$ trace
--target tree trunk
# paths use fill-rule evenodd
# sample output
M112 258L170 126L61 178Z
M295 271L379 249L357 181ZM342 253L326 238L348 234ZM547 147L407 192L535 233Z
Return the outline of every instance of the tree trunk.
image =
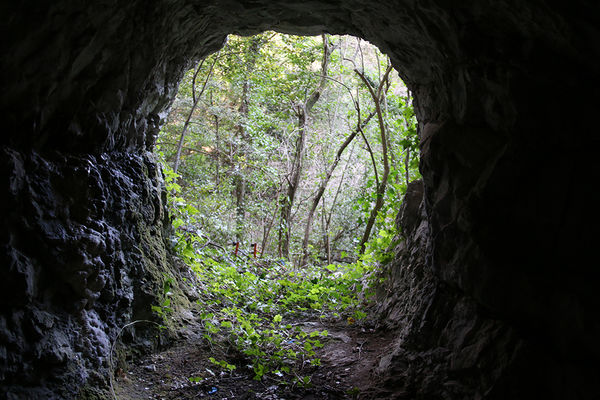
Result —
M296 143L296 148L293 166L292 167L292 175L288 182L288 186L286 196L282 201L281 210L281 218L280 233L279 237L280 241L280 255L285 258L289 259L289 252L291 225L291 212L295 199L296 194L300 181L305 153L306 131L306 110L304 105L300 105L297 110L299 131Z
M331 220L337 203L337 200L341 191L346 173L355 150L356 142L352 147L350 151L350 155L349 159L344 167L341 178L335 193L329 212L325 217L325 231L327 232L327 236L326 240L328 251L328 260L331 264L331 243L336 241L336 238L332 241L330 237L329 232L331 224ZM336 236L341 236L344 232L343 228ZM323 211L325 214L326 210L325 205L323 200Z
M216 155L215 160L216 158L215 179L215 185L216 193L220 193L220 185L221 181L220 174L220 138L219 127L220 123L219 118L216 114L215 117L215 151Z
M405 180L407 188L410 182L409 171L410 152L410 148L408 147L406 148L405 165Z
M321 219L323 234L323 245L326 253L327 261L328 265L331 264L332 259L331 254L331 249L329 233L329 221L326 217L325 199L323 197L322 202L322 210Z
M242 94L240 104L238 111L240 114L240 122L236 127L240 144L235 152L245 157L251 147L251 138L247 133L244 125L248 118L249 106L249 93L250 75L253 71L255 66L258 52L264 43L261 37L253 38L246 55L248 58L244 75L244 80L242 86ZM245 176L247 171L240 166L233 177L234 191L236 203L236 238L238 242L242 242L245 228L245 214L246 180Z
M277 213L279 210L279 202L275 202L275 208L273 212L272 216L268 224L265 228L264 230L263 239L261 245L261 250L260 257L262 258L263 254L268 243L268 240L272 227L277 215ZM279 199L281 192L281 186L280 189L277 194L275 198Z
M310 207L305 228L302 246L302 260L300 264L302 266L306 264L308 257L308 244L315 211L322 197L330 179L339 162L344 151L357 135L370 121L375 114L373 111L361 125L360 120L357 127L342 144L338 150L335 158L332 164L328 170L325 177L321 182L319 187Z
M299 130L298 137L296 141L296 150L292 167L291 176L288 180L287 198L282 199L281 210L281 222L279 232L279 256L289 259L289 254L291 227L291 212L295 197L299 184L304 160L307 124L308 119L313 108L319 99L324 88L327 82L327 71L330 59L332 49L326 35L322 35L323 43L323 57L321 67L321 77L318 85L308 98L304 104L297 105L298 126Z
M181 153L186 133L191 120L197 106L210 78L212 71L217 60L219 56L215 56L203 85L202 89L198 95L196 95L195 90L195 85L197 77L199 73L204 62L204 60L199 64L193 78L192 85L193 104L184 124L178 143L177 148L176 157L174 161L174 165L173 169L176 174L180 165Z
M358 71L355 71L367 87L372 98L375 104L379 125L382 146L383 160L383 174L377 188L375 205L371 211L369 219L362 238L359 244L359 251L361 254L364 252L366 243L370 237L371 231L375 223L378 212L383 207L385 199L385 192L387 187L387 183L390 170L388 156L387 135L381 105L381 95L385 93L383 90L385 84L392 69L390 65L386 71L376 90L372 86L366 78L364 74Z

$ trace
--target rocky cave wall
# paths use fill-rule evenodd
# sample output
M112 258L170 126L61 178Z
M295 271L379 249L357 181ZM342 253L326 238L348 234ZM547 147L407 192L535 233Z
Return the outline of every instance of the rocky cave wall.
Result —
M168 270L168 258L162 238L162 223L166 217L163 205L160 172L155 160L147 155L115 154L107 156L26 153L3 148L1 169L8 191L4 195L4 204L7 208L4 215L2 277L0 288L2 315L0 319L0 352L2 388L10 394L9 398L73 398L79 389L93 393L94 386L107 387L106 371L110 347L118 328L131 321L139 319L153 319L148 304L155 304L162 273Z
M406 230L407 243L394 264L383 311L399 330L397 354L381 363L392 386L404 385L412 395L432 393L429 386L442 385L481 398L501 398L506 392L519 399L541 392L548 398L592 398L599 393L590 384L600 359L597 282L599 277L594 247L599 232L596 115L600 100L600 9L592 2L578 1L561 4L553 2L465 1L455 5L442 0L372 2L331 0L307 2L271 1L75 1L63 0L45 4L34 2L5 2L0 8L2 34L1 93L3 198L2 207L2 293L0 325L0 377L3 391L20 397L54 392L65 398L76 396L79 388L106 385L108 345L124 322L146 316L160 289L162 273L171 273L165 241L168 223L165 219L160 174L149 151L184 70L194 61L218 48L228 33L252 34L268 29L297 34L347 33L366 38L389 54L414 95L422 152L424 226L416 237ZM412 359L412 378L406 379L407 359ZM417 260L407 268L407 247ZM151 337L140 329L139 341ZM444 395L460 397L449 388Z

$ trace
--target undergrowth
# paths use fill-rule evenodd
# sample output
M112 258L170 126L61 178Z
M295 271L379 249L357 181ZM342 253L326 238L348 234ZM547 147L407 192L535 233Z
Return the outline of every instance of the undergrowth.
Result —
M197 235L187 233L180 234L176 247L177 252L198 276L199 305L202 311L203 337L210 345L228 349L232 359L226 360L209 359L212 363L230 373L241 367L252 369L255 379L260 380L266 377L289 383L306 385L310 384L310 372L322 362L315 354L328 336L328 330L315 330L298 322L319 319L329 322L342 320L348 324L358 323L367 316L360 306L364 296L368 294L364 286L365 278L371 271L360 262L349 265L329 265L325 267L311 267L295 270L290 265L279 260L250 260L246 257L232 258L215 249L203 245L206 241Z
M351 325L361 323L367 315L364 308L373 292L370 287L373 281L376 252L369 251L355 263L338 265L295 267L281 259L253 259L246 256L236 257L194 228L198 226L196 218L198 211L175 194L179 191L174 172L165 167L169 206L175 230L173 241L175 251L197 275L198 300L203 338L213 349L206 359L223 373L233 374L243 368L252 371L256 380L271 379L283 384L309 386L311 381L311 373L322 363L315 353L328 337L328 332L303 323L307 321L340 322ZM171 313L169 295L172 282L166 279L161 304L153 306L153 310L164 319ZM188 377L193 382L201 382L202 376ZM228 359L216 359L213 355L223 354Z

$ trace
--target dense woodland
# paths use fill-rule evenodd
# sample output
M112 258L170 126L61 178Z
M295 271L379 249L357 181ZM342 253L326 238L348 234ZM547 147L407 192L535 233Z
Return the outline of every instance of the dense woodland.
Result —
M381 255L395 234L394 217L408 182L419 176L416 124L409 93L387 57L366 41L350 36L330 36L302 37L267 32L253 37L230 36L226 45L187 72L158 140L157 150L164 164L175 227L183 235L193 233L204 244L230 249L233 243L240 242L240 251L251 253L256 242L257 257L285 259L296 265L329 264L334 261L352 260L362 253Z

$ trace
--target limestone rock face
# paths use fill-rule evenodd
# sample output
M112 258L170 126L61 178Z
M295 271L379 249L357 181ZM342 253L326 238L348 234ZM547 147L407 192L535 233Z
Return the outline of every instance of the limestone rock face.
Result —
M403 349L384 362L392 383L396 376L416 398L442 383L446 398L532 398L537 390L548 398L597 398L600 394L587 384L600 363L599 275L595 241L600 237L597 150L596 117L600 104L600 5L581 0L561 4L545 1L411 1L319 0L308 2L276 0L86 1L59 0L42 4L7 2L0 7L2 39L0 111L2 119L2 238L0 345L0 389L17 397L45 391L69 398L81 386L100 387L106 378L106 344L116 336L118 326L149 311L163 272L170 272L163 237L168 226L164 218L160 175L149 153L184 70L196 60L219 48L228 33L250 34L269 29L298 34L347 33L363 37L387 52L414 94L420 137L424 196L419 218L400 217L408 225L406 242L392 275L399 285L388 292L385 308ZM393 311L402 298L409 302Z

